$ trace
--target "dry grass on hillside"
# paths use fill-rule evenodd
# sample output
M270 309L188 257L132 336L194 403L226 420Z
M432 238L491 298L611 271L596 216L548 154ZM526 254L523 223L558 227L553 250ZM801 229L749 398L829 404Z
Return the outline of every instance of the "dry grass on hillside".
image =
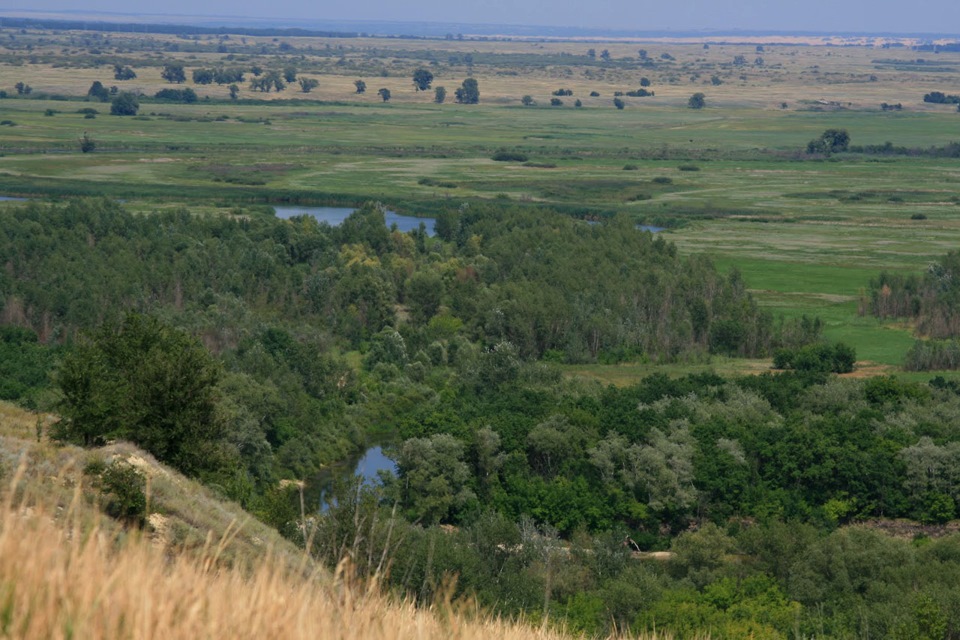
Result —
M375 584L354 584L342 578L349 570L333 575L306 559L284 540L242 512L128 444L118 444L95 452L57 445L36 436L37 415L0 402L0 613L0 637L35 639L87 638L186 639L214 638L353 639L561 639L571 637L553 627L540 628L496 619L469 607L444 603L425 609L383 594ZM127 530L96 511L96 499L80 469L90 457L137 459L141 470L152 478L151 517L145 531ZM160 511L164 520L194 533L172 540L153 522Z
M10 499L18 492L10 490L0 512L0 625L3 637L56 639L63 638L161 638L165 640L208 638L360 639L369 640L404 638L429 639L557 639L568 637L557 631L506 622L442 604L426 610L382 596L376 589L366 589L318 574L307 577L285 569L268 554L252 572L218 568L217 558L224 544L211 543L203 556L169 556L141 535L111 533L103 527L84 529L69 512L55 517L38 507L28 508ZM22 466L12 481L11 488L22 479ZM81 502L78 488L72 510Z

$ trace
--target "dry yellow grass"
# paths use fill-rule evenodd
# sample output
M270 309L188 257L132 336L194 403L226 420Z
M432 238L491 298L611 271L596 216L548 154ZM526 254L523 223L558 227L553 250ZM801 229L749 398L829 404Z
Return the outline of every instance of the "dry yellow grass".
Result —
M368 588L317 573L311 576L286 568L267 554L252 571L221 568L216 559L226 543L211 543L201 556L168 555L140 535L116 533L103 526L84 527L75 516L82 504L79 488L71 510L59 515L13 501L14 487L22 478L22 466L15 476L0 513L0 632L4 637L56 639L65 638L161 638L165 640L210 638L398 639L559 639L569 637L560 631L504 621L442 603L426 610L382 595L374 585Z
M201 486L156 462L149 455L124 442L91 452L36 438L36 414L0 402L0 469L5 479L0 488L0 637L31 639L91 638L180 639L224 638L345 639L526 639L559 640L572 637L553 626L539 627L498 619L468 606L443 602L426 609L385 594L374 583L360 584L345 578L351 571L330 573L302 555L276 534L229 503L218 500ZM97 512L94 497L80 469L93 456L107 459L119 457L138 466L151 480L151 511L145 531L129 531ZM189 529L192 533L171 541L167 528Z

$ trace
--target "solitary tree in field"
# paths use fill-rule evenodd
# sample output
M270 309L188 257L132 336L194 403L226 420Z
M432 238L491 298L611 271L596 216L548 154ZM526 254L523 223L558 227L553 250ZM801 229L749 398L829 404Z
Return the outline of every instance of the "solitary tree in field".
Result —
M96 143L89 135L86 130L79 139L79 143L80 147L82 153L89 153L94 151L96 147Z
M847 151L850 143L850 137L848 133L845 129L828 129L823 132L820 137L810 141L807 146L807 153L814 154L823 154L828 155L832 153L838 153Z
M114 78L121 81L135 79L137 76L134 70L128 66L123 66L119 64L114 64Z
M391 97L391 93L390 89L386 88L380 88L377 93L381 98L383 102L388 102Z
M444 103L446 96L447 92L444 86L436 86L435 89L434 101L436 104L440 104Z
M239 86L235 84L232 84L228 86L229 91L231 100L237 100L239 95L239 90L240 92Z
M313 78L307 78L301 77L299 80L299 84L303 93L308 93L319 86L319 81Z
M139 107L139 102L137 98L133 93L128 92L124 92L118 94L113 100L111 106L111 115L126 116L132 116L137 114Z
M706 104L705 99L705 95L701 92L697 92L692 95L688 100L688 107L692 109L700 109L704 108Z
M419 68L413 72L413 83L417 92L428 90L431 86L434 76L429 70L423 68Z
M366 84L364 80L359 79L354 81L354 86L355 84L357 94L361 94L365 93L366 89Z
M295 82L297 77L297 69L292 66L288 66L283 71L283 76L287 83L291 83Z
M28 85L23 82L19 82L15 84L15 88L19 96L20 95L29 95L32 91L32 86Z
M178 63L166 64L160 76L165 80L171 83L185 83L186 77L183 65Z
M462 86L456 90L455 94L457 102L463 104L477 104L479 101L479 90L477 80L473 78L467 78L462 82Z
M534 106L536 103L533 97L529 95L524 95L521 99L521 103L525 106Z
M649 78L645 77L641 77L639 82L641 87L647 87L651 86L651 82Z
M625 106L625 104L623 100L618 97L615 97L613 101L614 106L619 110L623 110Z
M105 102L110 99L110 91L99 81L94 81L88 91L87 96Z

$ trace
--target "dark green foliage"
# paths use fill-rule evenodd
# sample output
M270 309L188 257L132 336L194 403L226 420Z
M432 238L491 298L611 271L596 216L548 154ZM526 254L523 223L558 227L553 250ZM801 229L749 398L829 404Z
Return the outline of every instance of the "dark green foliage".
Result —
M159 90L154 96L154 99L169 102L174 102L178 103L191 104L198 101L198 97L194 90L188 87L184 89L172 89L168 88Z
M319 86L319 81L313 78L309 78L301 77L299 80L299 84L303 93L308 93Z
M526 162L529 158L527 155L521 152L505 150L496 151L496 153L490 158L495 161L506 162Z
M934 91L924 95L922 100L926 103L941 104L956 104L960 103L960 96L956 95L948 95L938 91Z
M94 81L88 91L87 96L101 101L102 102L106 102L110 100L110 91L99 81Z
M124 81L134 79L138 76L136 73L131 67L118 64L114 64L114 79L120 81Z
M354 81L355 88L357 94L361 94L365 93L366 89L366 85L365 81L359 79Z
M164 66L160 77L170 83L180 84L186 81L186 76L183 64L179 63L172 63Z
M434 102L437 104L443 104L445 101L447 93L445 87L441 86L436 86L434 93Z
M430 89L434 78L433 74L428 70L423 68L419 68L414 71L412 78L415 89L417 92L422 91L426 91Z
M49 376L58 357L59 349L41 344L36 333L28 329L11 326L0 326L0 400L17 401L28 406L35 407L38 399L50 385Z
M807 146L807 153L814 154L822 154L829 155L833 153L840 153L848 151L850 144L850 137L848 133L845 129L828 129L822 133L820 137L809 142Z
M88 153L93 152L96 148L96 143L94 139L86 132L79 138L79 143L80 149L82 153Z
M563 101L559 98L551 98L550 101L550 105L556 107L561 106L563 105Z
M615 97L613 101L615 108L619 110L623 110L625 106L625 102L620 98L619 97Z
M391 93L390 89L386 88L380 88L377 93L381 98L383 102L388 102L391 97Z
M960 278L960 252L952 251L936 262L931 263L922 276L893 274L885 272L870 282L869 303L865 300L862 305L877 317L900 317L915 320L917 334L941 340L960 337ZM934 342L929 345L916 344L907 358L915 370L929 368L926 363L933 363L939 360L950 362L951 342L941 343Z
M60 407L62 418L54 433L59 439L89 446L110 439L127 439L141 446L158 458L191 475L218 468L225 461L218 447L224 425L216 415L216 386L222 374L219 366L198 341L150 316L128 314L118 326L109 325L81 340L65 357L56 379L64 398Z
M136 115L139 109L139 102L136 96L132 93L126 92L121 92L112 100L111 107L111 115L124 116L132 116Z
M703 109L706 105L705 95L701 92L697 92L690 96L688 100L687 106L692 109Z
M778 369L795 369L799 371L813 372L846 373L853 371L856 358L854 349L843 343L833 344L812 344L795 349L783 348L775 351L773 366Z
M117 460L98 471L95 466L87 465L87 473L98 473L98 480L101 496L104 501L103 507L107 514L134 526L143 526L147 514L146 493L145 495L146 480L143 474L131 464Z
M462 104L478 104L480 95L477 79L471 78L467 78L462 83L461 87L457 88L455 92L456 102Z

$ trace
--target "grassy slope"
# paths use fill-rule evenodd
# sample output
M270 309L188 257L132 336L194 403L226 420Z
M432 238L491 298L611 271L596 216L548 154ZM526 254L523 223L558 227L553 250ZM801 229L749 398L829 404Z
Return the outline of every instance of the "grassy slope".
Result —
M356 584L344 579L345 571L332 576L309 561L276 534L231 504L223 503L195 483L162 466L128 444L93 452L36 441L37 416L0 402L0 451L4 472L0 501L0 625L4 637L31 639L94 638L162 638L168 640L204 638L403 639L561 640L571 636L552 628L537 628L492 618L465 603L440 602L428 609L416 609L411 603L382 595L374 584ZM154 516L145 532L129 532L98 513L78 470L90 456L119 456L133 461L152 478L151 510ZM171 528L189 529L189 536L175 541L168 538ZM50 416L39 416L41 424L49 423Z

